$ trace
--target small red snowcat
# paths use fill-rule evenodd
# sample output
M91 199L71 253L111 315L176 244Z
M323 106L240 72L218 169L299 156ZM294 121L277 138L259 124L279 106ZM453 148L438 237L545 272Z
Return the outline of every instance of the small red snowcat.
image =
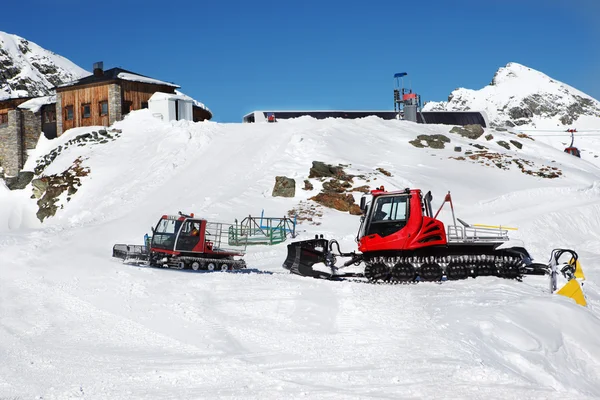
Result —
M228 224L220 222L211 222L201 218L195 218L194 214L188 215L179 212L179 215L163 215L159 220L155 228L152 228L152 237L147 239L146 245L137 245L115 244L113 248L113 257L121 258L126 262L142 262L151 266L181 269L191 268L193 270L219 270L223 271L246 268L244 258L247 244L239 240L236 234L236 227L232 224Z
M288 255L282 266L293 274L326 279L342 279L350 277L362 277L371 282L386 282L390 283L424 281L456 280L488 275L511 279L521 279L523 275L551 275L553 287L555 291L559 259L564 254L571 255L570 260L561 271L570 280L575 278L575 265L580 268L577 255L573 250L555 249L549 264L533 263L530 255L521 242L508 238L507 230L500 227L480 227L471 225L455 217L451 197L449 191L435 216L432 211L432 196L430 192L423 196L421 189L409 189L387 192L383 186L361 197L360 207L363 213L357 239L359 252L342 253L338 241L325 239L321 236L288 244ZM454 224L446 226L437 217L446 202L450 202ZM339 272L343 268L364 263L364 272ZM342 266L335 266L337 257L350 257ZM578 295L583 296L580 286ZM367 196L372 197L367 205Z

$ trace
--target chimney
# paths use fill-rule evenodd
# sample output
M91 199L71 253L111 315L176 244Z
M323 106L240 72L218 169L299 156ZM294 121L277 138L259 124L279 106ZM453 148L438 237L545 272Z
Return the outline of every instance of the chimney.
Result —
M100 61L93 64L93 75L96 76L101 76L104 74L103 67L103 62Z

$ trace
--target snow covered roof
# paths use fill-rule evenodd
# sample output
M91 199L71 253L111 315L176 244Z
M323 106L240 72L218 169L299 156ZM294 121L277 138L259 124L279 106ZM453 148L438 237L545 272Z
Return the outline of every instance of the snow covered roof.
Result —
M51 104L56 103L56 95L51 95L49 96L37 97L29 100L19 105L18 108L22 109L26 109L34 113L38 112L42 106Z
M174 84L143 76L138 74L127 72L121 72L117 74L117 78L129 81L141 82L146 83L157 84L175 87L180 87Z
M211 110L204 104L200 102L185 94L178 90L175 90L175 93L178 95L184 96L185 98L190 99L193 101L194 105L207 111L212 114Z
M90 75L76 81L56 86L59 88L84 85L88 84L108 81L112 81L118 79L137 82L169 86L171 87L178 88L179 86L175 84L159 80L135 73L119 68L111 68L113 69L104 70L101 75Z
M156 92L150 97L149 101L161 100L168 99L175 99L182 100L191 101L194 100L188 97L189 96L184 96L176 94L160 92Z

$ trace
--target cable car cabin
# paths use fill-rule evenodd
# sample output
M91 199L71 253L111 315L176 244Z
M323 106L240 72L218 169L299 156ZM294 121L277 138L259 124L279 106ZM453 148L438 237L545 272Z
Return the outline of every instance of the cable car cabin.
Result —
M565 148L564 152L580 158L581 158L580 153L580 152L577 147L569 147Z

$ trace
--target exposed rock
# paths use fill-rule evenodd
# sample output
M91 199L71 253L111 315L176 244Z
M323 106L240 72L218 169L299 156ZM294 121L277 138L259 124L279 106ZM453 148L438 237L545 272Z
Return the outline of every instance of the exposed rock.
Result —
M454 149L455 152L461 152L462 150L463 149L459 146L455 146Z
M515 140L510 140L510 144L511 143L516 147L519 149L521 149L523 147L522 143L519 142Z
M48 179L46 178L40 178L32 180L33 192L32 198L36 198L38 199L42 197L48 186Z
M368 185L364 185L362 186L356 187L351 190L354 191L355 191L363 193L369 193L370 191L370 189Z
M485 137L486 140L489 141L493 139L494 138L492 134L487 134Z
M39 208L36 214L41 223L48 217L54 216L59 207L57 204L59 196L66 191L72 196L77 191L77 187L81 186L80 178L89 175L90 169L81 165L83 160L79 157L74 161L73 165L61 173L47 176L43 176L32 183L33 187L33 193L32 198L38 198L37 204ZM64 207L61 204L60 208Z
M312 200L327 207L336 209L337 210L345 212L348 212L353 215L361 215L362 213L359 206L355 202L354 198L351 194L333 193L324 193L322 192L309 199Z
M441 149L445 148L444 142L449 144L450 140L447 136L439 134L432 135L418 135L416 139L408 142L416 147L421 148L428 147L436 149ZM427 146L426 146L421 142L426 142Z
M322 206L307 202L301 201L298 206L288 211L287 215L291 218L295 217L299 224L300 223L307 221L312 225L319 225L322 223L314 220L323 216L321 209Z
M475 144L471 144L471 146L472 146L479 149L484 150L482 149L487 149L486 147L480 144L476 143Z
M526 134L522 133L517 134L517 137L522 138L524 138L534 141L534 139L530 136Z
M352 187L352 186L349 182L345 181L341 181L336 179L331 179L323 184L323 192L328 193L334 192L335 193L342 193L346 191L346 189L348 189Z
M47 166L51 164L61 153L71 145L84 146L97 143L107 143L106 137L112 140L116 140L117 137L120 137L120 130L113 136L109 134L107 136L99 137L96 131L79 135L72 139L54 149L44 156L43 158L36 161L36 166L34 169L35 175L41 175Z
M498 143L497 144L507 149L508 150L510 150L510 145L506 142L501 140L496 142Z
M392 175L389 171L385 170L384 168L378 167L376 170L389 177L393 176Z
M518 166L521 172L528 175L535 176L543 178L552 179L560 177L563 173L556 167L552 167L545 165L539 166L531 161L513 157L510 155L502 153L486 152L482 152L466 157L449 157L452 159L461 160L465 160L485 165L485 166L494 167L505 170L509 170L513 164Z
M335 167L329 164L323 162L317 161L313 161L310 170L309 174L309 178L326 177L340 177L340 175L343 175L343 168L339 167Z
M20 190L25 188L30 183L34 176L34 173L30 171L20 171L17 176L13 177L5 178L6 186L11 190Z
M90 74L70 61L38 46L32 46L33 43L19 36L0 33L0 98L45 96L54 94L57 85L76 80ZM24 91L17 94L16 91Z
M314 188L311 182L307 179L308 180L304 180L304 186L303 190L313 190Z
M479 138L484 132L484 130L481 125L477 124L470 124L463 127L457 126L453 127L450 131L450 133L455 133L467 138L474 140Z
M277 176L276 179L272 194L273 197L295 197L295 180L284 176Z

